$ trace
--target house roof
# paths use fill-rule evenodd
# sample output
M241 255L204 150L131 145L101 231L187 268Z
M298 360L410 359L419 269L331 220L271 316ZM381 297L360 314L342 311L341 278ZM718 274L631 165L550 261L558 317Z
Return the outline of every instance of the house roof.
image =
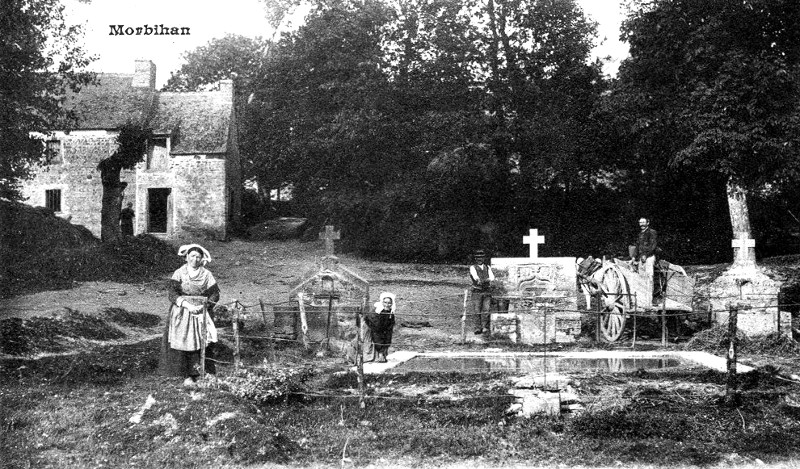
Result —
M159 92L146 87L131 87L133 75L117 74L98 74L98 84L85 86L80 91L69 96L67 106L76 112L78 120L77 130L107 130L116 129L128 122L149 122L150 127L159 133L169 134L171 138L171 154L203 154L227 152L233 105L231 90L192 92Z
M223 153L227 151L228 136L231 123L232 105L232 97L227 93L219 91L206 91L204 92L160 92L158 96L155 114L151 122L152 128L159 132L168 133L172 136L171 149L171 154Z
M78 119L77 128L82 130L97 129L109 130L118 128L129 121L140 121L148 117L151 113L154 97L156 93L148 88L135 88L131 86L134 75L112 74L98 74L98 84L85 86L77 93L70 93L67 102L67 107L75 112Z

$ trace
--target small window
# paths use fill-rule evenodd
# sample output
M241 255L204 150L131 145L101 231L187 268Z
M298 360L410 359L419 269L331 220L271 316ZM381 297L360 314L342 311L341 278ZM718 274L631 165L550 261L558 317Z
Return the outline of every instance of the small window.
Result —
M169 167L169 160L167 138L165 137L157 137L152 139L148 142L147 161L147 169L154 170L167 170Z
M61 212L61 189L53 189L49 190L45 190L45 206L55 212Z
M48 140L46 143L46 157L49 164L60 164L63 162L62 155L61 140Z

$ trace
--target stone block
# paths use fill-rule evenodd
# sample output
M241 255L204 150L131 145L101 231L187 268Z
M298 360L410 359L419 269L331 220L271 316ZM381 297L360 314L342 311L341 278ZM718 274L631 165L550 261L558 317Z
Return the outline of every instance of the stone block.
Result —
M749 336L764 335L780 331L784 334L791 336L791 314L779 314L778 305L778 296L781 284L767 276L761 269L754 267L746 270L740 268L728 271L713 281L709 288L709 302L714 313L713 317L716 322L722 324L728 324L729 311L732 306L738 307L737 328Z
M512 343L517 343L518 337L519 320L517 315L512 313L492 313L490 323L492 336L502 336L507 337Z
M500 286L500 295L508 301L509 314L514 314L517 319L517 340L524 344L567 343L574 342L580 331L580 314L577 307L578 296L576 259L569 257L563 258L497 258L492 260L492 267Z
M568 380L565 376L553 373L555 374L545 376L543 375L530 375L518 377L512 377L512 381L516 388L527 389L539 389L556 390L563 389L567 386Z
M559 392L546 392L535 390L521 390L515 389L510 391L511 394L517 397L518 401L521 405L518 415L525 417L529 417L533 415L543 415L556 416L560 415L561 410Z

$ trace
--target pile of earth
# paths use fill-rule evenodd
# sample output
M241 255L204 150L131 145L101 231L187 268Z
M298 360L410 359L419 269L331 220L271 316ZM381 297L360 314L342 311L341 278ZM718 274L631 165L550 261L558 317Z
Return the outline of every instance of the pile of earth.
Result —
M58 217L49 209L0 200L0 245L6 247L0 260L5 269L0 270L0 297L8 297L19 293L70 288L77 281L113 281L127 283L147 281L173 271L181 264L170 244L149 235L141 235L124 239L115 244L101 243L89 230Z
M37 317L25 318L13 317L0 320L0 353L13 356L29 356L45 353L59 353L77 350L79 344L87 345L92 342L96 343L120 340L126 338L127 334L117 326L132 329L151 329L158 326L160 318L153 314L138 312L130 312L121 308L106 308L101 315L88 315L66 307L63 310L46 317Z

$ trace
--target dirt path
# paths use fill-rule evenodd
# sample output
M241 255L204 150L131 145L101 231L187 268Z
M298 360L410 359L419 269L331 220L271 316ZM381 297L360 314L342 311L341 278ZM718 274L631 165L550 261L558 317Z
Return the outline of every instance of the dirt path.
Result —
M437 348L452 343L460 333L460 314L462 307L464 289L467 285L467 266L440 264L400 264L365 260L341 254L340 262L369 281L373 298L383 291L393 291L398 297L398 322L431 322L431 327L401 329L397 337L398 346L404 343L415 348ZM218 281L222 292L220 302L224 304L238 300L249 308L256 308L260 297L266 304L287 301L290 288L324 256L324 248L321 242L232 240L228 242L203 242L211 253L214 261L208 266ZM131 312L154 314L163 317L166 313L168 302L165 286L168 276L160 280L139 284L126 284L111 282L92 282L76 283L73 289L34 293L0 300L0 319L11 317L49 317L63 313L66 308L90 315L99 315L108 308L121 308ZM142 331L142 337L148 334L152 331Z
M366 260L345 254L339 256L341 263L370 281L371 296L374 300L381 291L391 291L397 295L399 326L395 329L394 348L409 350L457 349L461 331L460 317L463 306L463 293L468 284L467 266L447 264L402 264ZM217 279L222 292L220 301L224 304L238 300L252 312L258 311L259 298L266 303L286 302L292 286L325 255L322 242L233 240L228 242L204 242L215 260L208 266ZM88 282L77 284L73 289L35 293L0 300L0 319L11 317L31 318L57 316L67 308L89 315L99 315L109 308L121 308L133 313L154 314L163 319L166 314L168 302L165 286L168 274L162 279L142 284L126 284L110 282ZM149 337L160 329L153 327L139 331L133 330L129 339Z

